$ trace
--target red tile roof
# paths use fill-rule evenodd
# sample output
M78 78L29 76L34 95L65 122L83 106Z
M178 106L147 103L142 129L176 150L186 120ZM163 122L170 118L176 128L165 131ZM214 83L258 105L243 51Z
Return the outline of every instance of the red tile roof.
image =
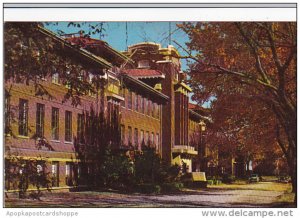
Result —
M136 77L141 77L139 78L146 77L150 78L153 77L164 77L164 74L159 71L151 69L127 69L123 70L123 72L131 76Z
M195 104L189 103L189 109L195 109L199 107L199 106Z
M101 40L91 38L87 37L79 36L81 37L69 37L65 39L70 42L72 44L74 44L79 45L79 46L84 48L88 46L97 45L101 45L105 44L105 42Z
M189 109L195 111L196 111L201 114L205 114L209 113L210 109L209 108L205 108L196 104L192 103L189 103Z

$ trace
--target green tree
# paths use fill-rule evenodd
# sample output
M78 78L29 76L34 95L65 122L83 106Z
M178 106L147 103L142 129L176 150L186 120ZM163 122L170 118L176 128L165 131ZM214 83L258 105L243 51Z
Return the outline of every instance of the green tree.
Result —
M103 180L103 184L107 187L112 187L121 188L126 187L132 185L129 183L131 183L133 176L133 163L132 163L127 155L121 152L113 153L111 149L107 148L105 152L103 159L103 164L101 165L100 172Z
M25 159L16 155L9 155L5 160L5 173L6 189L19 189L19 198L25 198L29 187L35 187L38 191L30 196L34 197L39 199L41 195L41 188L44 188L51 192L51 186L52 182L50 174L47 170L46 160L40 157L28 159Z
M166 175L166 166L163 164L161 159L157 153L156 154L155 148L147 146L144 146L141 153L136 154L134 158L134 166L135 171L134 172L137 183L160 183L164 182L164 178Z

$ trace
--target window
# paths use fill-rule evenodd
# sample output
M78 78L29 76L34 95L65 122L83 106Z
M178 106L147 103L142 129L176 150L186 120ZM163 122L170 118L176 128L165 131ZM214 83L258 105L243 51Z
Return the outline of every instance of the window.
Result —
M84 70L81 70L79 73L78 78L77 76L78 80L83 81L85 71L84 73Z
M43 138L44 136L44 125L45 109L45 105L43 104L37 103L36 118L36 136L40 138Z
M70 163L66 163L66 171L65 174L67 178L70 174Z
M121 106L125 107L125 97L126 99L125 92L125 88L123 87L122 86L120 91L121 95L124 99L124 101L121 101Z
M140 132L140 139L141 145L143 143L144 139L144 131L142 129ZM145 143L145 142L144 141L144 143Z
M149 60L141 60L139 61L138 62L138 68L149 68L150 67L149 62Z
M57 140L59 140L59 109L53 107L52 110L52 120L51 124L52 130L52 139Z
M4 117L5 115L5 134L10 134L11 131L10 126L10 115L11 117L10 110L10 96L6 95L8 96L5 96L5 112Z
M149 99L148 104L148 111L147 115L151 116L152 114L152 103Z
M132 145L132 129L129 125L128 130L128 145Z
M52 83L57 84L59 84L59 74L57 73L53 73L52 76Z
M92 84L93 82L94 76L95 75L89 72L88 75L89 83Z
M159 119L159 109L160 105L158 104L156 104L156 112L155 117Z
M152 103L152 117L156 117L156 103Z
M80 163L78 163L77 168L77 176L76 181L77 179L76 183L77 181L77 186L80 181L80 177L82 176L82 164Z
M139 129L135 128L134 133L134 144L137 149L139 144L138 139L138 130Z
M136 95L133 91L132 93L132 109L135 110L136 110Z
M95 91L93 82L94 78L94 74L93 74L90 72L88 72L87 80L90 85L91 83L91 87L89 88L88 89L88 95L94 97L96 97L96 93Z
M37 164L36 168L37 170L38 175L39 174L43 172L43 166L41 164Z
M131 109L135 109L135 97L134 92L131 92L131 97L132 103L131 101L132 105Z
M82 114L78 114L77 119L77 134L78 142L80 143L84 143L84 115Z
M72 141L72 112L68 111L65 111L65 141L70 142Z
M161 116L160 112L161 114L161 105L158 104L157 107L157 118L160 119L160 114Z
M122 146L125 142L125 126L123 125L121 125L121 144Z
M141 113L143 113L144 115L145 111L145 103L146 99L145 98L141 98Z
M58 187L59 185L59 162L55 161L53 161L52 164L52 170L51 168L52 174L52 186L54 187Z
M160 144L159 135L157 132L156 137L156 142L155 143L157 148L160 150Z
M143 99L145 100L145 106L144 111L145 109L145 114L148 115L148 109L149 111L148 104L148 99L147 98Z
M67 89L71 89L71 84L69 80L67 79L65 86ZM66 77L69 78L70 77L69 74L70 76L70 71L68 71L70 70L66 71ZM53 83L53 78L52 81Z
M128 108L131 109L132 109L132 96L133 98L132 93L129 89L128 91L127 94L128 98L127 96Z
M153 146L154 142L154 133L152 131L151 136L151 143Z
M135 110L138 111L139 111L139 109L140 97L137 93L136 95L135 102Z
M70 162L66 162L66 173L65 171L66 179L66 185L71 186L73 185L73 178L74 164Z
M149 136L150 138L149 133L149 131L146 132L145 140L145 144L148 145L150 140Z
M28 136L28 100L20 99L19 102L19 135L26 136Z

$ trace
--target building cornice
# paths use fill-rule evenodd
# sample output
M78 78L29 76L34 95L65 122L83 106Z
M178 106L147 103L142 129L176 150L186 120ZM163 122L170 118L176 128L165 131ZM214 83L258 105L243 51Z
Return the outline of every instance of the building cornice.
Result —
M104 47L112 53L125 61L124 63L129 63L134 64L134 61L129 57L122 53L123 52L118 51L112 47L106 42L104 42Z
M181 81L182 82L180 82L177 84L181 86L189 92L192 92L192 90L188 85Z
M165 102L169 100L169 97L156 90L150 86L139 80L133 77L123 73L121 75L123 79L124 82L131 83L135 84L136 86L141 88L148 92L148 93L160 98L161 100L165 101Z
M77 52L82 55L86 57L92 61L96 63L101 65L106 68L112 68L112 64L108 62L104 59L98 56L97 56L90 52L82 48L79 48L75 47L69 43L63 38L44 28L40 26L39 25L38 29L41 33L49 37L50 37L58 42L62 43L66 46L71 49L75 52Z

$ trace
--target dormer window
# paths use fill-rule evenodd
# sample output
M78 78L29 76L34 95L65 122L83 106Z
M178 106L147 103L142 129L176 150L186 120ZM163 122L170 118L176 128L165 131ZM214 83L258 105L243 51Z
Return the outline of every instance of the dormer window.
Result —
M138 68L150 68L149 60L141 60L139 61L138 62Z

